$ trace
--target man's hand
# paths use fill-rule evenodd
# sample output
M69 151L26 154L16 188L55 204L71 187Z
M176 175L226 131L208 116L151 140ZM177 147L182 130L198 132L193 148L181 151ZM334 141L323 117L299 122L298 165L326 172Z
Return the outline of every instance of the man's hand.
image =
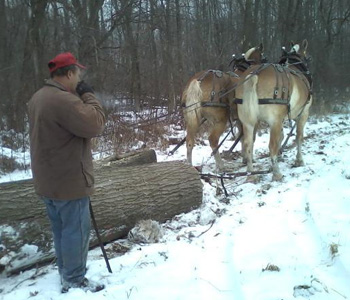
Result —
M90 93L94 93L94 91L90 85L83 81L81 81L77 84L76 91L79 95L79 96L83 96L82 95L89 92Z

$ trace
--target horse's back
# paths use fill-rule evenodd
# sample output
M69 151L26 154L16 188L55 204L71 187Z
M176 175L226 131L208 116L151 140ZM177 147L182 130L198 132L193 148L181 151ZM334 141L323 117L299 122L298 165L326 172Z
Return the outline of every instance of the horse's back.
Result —
M301 73L291 69L288 67L280 65L269 64L265 66L254 66L248 70L249 74L254 74L258 77L256 88L256 92L259 103L259 120L264 121L270 124L276 119L283 119L287 114L289 105L291 112L291 118L295 119L305 105L309 97L310 89L306 78Z

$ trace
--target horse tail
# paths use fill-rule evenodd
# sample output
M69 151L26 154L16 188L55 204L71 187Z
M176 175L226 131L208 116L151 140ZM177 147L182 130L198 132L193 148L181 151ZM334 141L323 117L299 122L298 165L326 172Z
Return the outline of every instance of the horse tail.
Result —
M198 127L202 117L201 112L201 102L203 94L200 85L200 81L193 79L188 86L184 91L182 97L182 105L184 108L184 116L186 124L187 130L192 127L195 131Z
M246 124L247 123L248 123L254 126L257 122L258 118L259 108L257 90L258 76L254 75L248 75L250 76L247 80L243 85L243 97L242 108L240 118L242 118L242 123L244 118Z

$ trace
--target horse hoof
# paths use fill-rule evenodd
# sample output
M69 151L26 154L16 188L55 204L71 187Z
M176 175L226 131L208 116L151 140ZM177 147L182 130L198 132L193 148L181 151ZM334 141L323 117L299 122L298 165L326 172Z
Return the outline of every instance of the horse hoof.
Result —
M305 165L304 161L302 160L296 160L293 166L294 167L300 167Z
M278 156L278 162L284 162L285 160L282 156Z
M272 181L282 181L283 175L280 173L276 173L278 174L273 174Z
M221 166L216 165L216 171L219 173L223 173L225 170L224 166L220 165Z
M261 182L261 177L257 175L249 175L248 177L247 175L246 183L251 183L256 184L260 182Z

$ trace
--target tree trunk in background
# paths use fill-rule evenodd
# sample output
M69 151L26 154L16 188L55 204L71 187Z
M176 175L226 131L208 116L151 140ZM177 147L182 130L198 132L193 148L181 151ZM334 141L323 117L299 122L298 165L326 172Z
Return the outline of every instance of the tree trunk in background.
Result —
M6 76L1 76L1 74L5 72L5 68L7 67L5 63L8 62L7 51L7 36L6 32L7 26L6 27L7 21L6 23L7 18L5 8L5 0L0 0L0 42L1 40L0 47L0 94L3 95L5 94L6 78ZM0 114L1 116L5 116L5 105L9 102L4 99L3 99L1 104L0 105ZM0 130L3 130L5 121L3 117L1 117L0 120Z
M161 99L160 82L161 80L159 72L160 60L159 47L160 49L160 32L156 7L156 0L150 0L149 6L150 8L149 29L151 33L150 43L151 61L152 65L153 63L153 68L150 68L149 72L152 74L152 78L153 84L151 84L152 88L152 91L156 98L157 102Z
M197 170L189 165L178 162L170 162L156 163L133 166L122 166L118 163L112 163L96 167L96 191L91 200L99 230L104 242L106 242L126 236L128 232L140 220L152 219L160 222L164 222L179 214L188 212L200 206L202 202L202 184ZM9 264L5 266L6 271L10 271L11 265L34 264L52 252L52 240L50 228L44 205L35 194L31 179L22 181L0 184L0 213L1 243L6 247L6 251L12 251L16 253ZM38 251L35 255L27 256L25 260L20 261L24 254L19 250L26 244L38 246ZM90 245L97 245L95 236L91 241Z
M175 101L176 99L175 95L174 78L174 58L172 54L173 47L172 42L172 30L171 32L172 27L171 12L171 0L160 0L163 20L163 26L161 34L162 38L163 48L163 64L165 80L165 88L166 86L165 94L168 100L168 109L169 113L173 113L175 106Z
M302 25L302 14L300 14L301 8L301 0L289 0L287 5L283 3L279 2L280 8L280 13L283 21L282 24L281 38L282 42L287 43L292 41L295 43L299 41L303 37L300 37L300 29Z
M244 13L243 24L242 48L242 52L245 52L251 45L252 41L254 41L254 33L256 30L253 20L253 10L252 0L246 0L245 3Z
M141 111L141 104L140 100L141 94L141 84L140 71L139 60L137 39L135 38L132 25L133 25L133 7L129 0L122 0L121 2L123 7L124 15L124 21L123 25L124 29L125 47L125 52L129 66L128 67L128 72L130 72L130 80L129 91L133 101L134 101L134 106L136 111Z
M91 84L95 85L102 86L101 78L98 74L98 70L102 71L99 66L99 54L97 44L100 38L101 33L99 23L99 13L104 3L104 0L87 1L85 0L73 0L72 2L75 14L77 18L78 24L79 42L79 46L77 55L79 60L89 67L89 72L87 73L87 77ZM65 3L69 7L70 3Z
M25 132L25 103L47 76L47 61L61 51L71 51L88 67L87 80L102 94L115 99L120 97L137 100L134 105L137 111L145 95L148 105L164 105L164 100L169 101L168 106L171 113L178 102L184 83L196 72L204 69L217 68L221 65L226 66L232 53L238 54L263 41L266 54L274 63L281 54L280 47L285 46L292 40L297 41L308 39L310 52L313 56L314 86L315 102L320 94L323 98L327 94L342 101L350 102L347 76L350 65L350 59L347 50L350 46L350 0L274 0L268 1L254 0L223 0L219 1L197 0L186 1L174 0L100 0L92 1L84 0L58 1L50 0L20 0L12 1L0 0L0 75L1 113L0 126ZM332 106L335 101L328 101Z
M40 29L43 23L45 15L45 11L47 6L47 1L41 0L43 1L30 0L30 11L27 13L30 15L28 27L26 33L24 48L22 54L22 66L20 76L20 82L22 82L17 92L13 106L13 128L19 132L24 132L25 125L26 103L29 99L32 93L41 87L43 75L40 71L39 62L39 58L42 57L44 49L40 37Z
M175 10L176 16L176 33L175 42L176 64L176 77L174 78L175 84L175 98L177 94L178 95L181 95L182 91L182 88L185 82L183 66L183 62L182 43L182 30L183 32L181 18L180 6L180 2L179 0L175 0L176 12Z

